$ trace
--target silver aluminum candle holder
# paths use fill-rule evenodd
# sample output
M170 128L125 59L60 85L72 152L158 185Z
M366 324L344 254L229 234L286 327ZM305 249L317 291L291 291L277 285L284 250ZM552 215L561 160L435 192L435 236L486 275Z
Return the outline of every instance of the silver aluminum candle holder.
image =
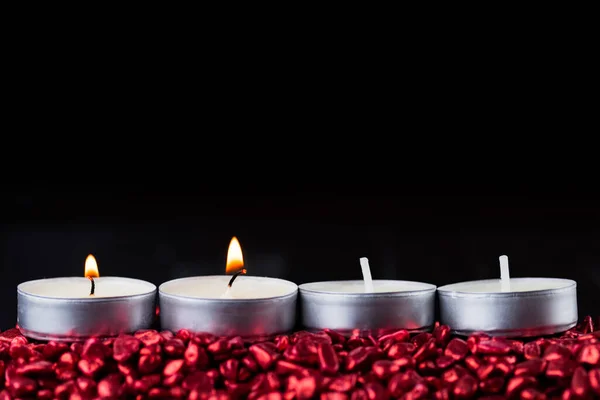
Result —
M18 308L17 313L17 326L24 336L39 340L72 341L84 340L90 337L109 337L124 333L130 333L137 330L150 328L155 319L156 303L156 285L141 280L117 277L95 278L96 296L72 297L60 297L55 294L49 295L45 292L50 288L67 293L74 287L81 287L84 293L90 290L90 281L85 278L53 278L26 282L19 285L17 289ZM117 295L106 296L102 294L108 286L116 287ZM131 294L118 294L131 288Z
M415 332L420 332L430 330L434 324L435 312L435 296L436 286L425 283L406 281L380 280L373 280L375 291L370 293L361 292L360 288L364 286L364 281L317 282L299 285L302 323L305 328L312 330L318 330L329 328L347 335L360 331L360 334L379 334L393 330L404 329ZM344 292L335 288L339 285L355 287ZM403 288L394 290L393 286Z
M512 278L509 283L514 290L503 292L498 290L484 291L486 286L491 288L498 287L499 280L489 280L466 282L448 285L438 288L441 320L442 324L449 325L455 334L467 336L473 333L482 332L495 336L512 337L522 337L548 335L566 331L577 324L578 316L576 282L571 280L548 278Z
M221 297L227 290L227 283L232 276L204 276L177 279L159 285L159 303L161 327L175 332L181 329L186 329L196 333L205 332L220 336L241 336L245 338L264 338L293 330L296 322L296 304L298 288L296 284L282 279L247 276L240 276L231 287L231 297Z

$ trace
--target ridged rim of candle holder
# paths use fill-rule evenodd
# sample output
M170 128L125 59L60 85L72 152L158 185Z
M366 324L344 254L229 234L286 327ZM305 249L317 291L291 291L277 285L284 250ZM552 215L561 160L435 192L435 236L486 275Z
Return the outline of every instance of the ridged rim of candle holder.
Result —
M49 301L72 302L92 302L96 303L120 301L151 295L156 295L157 291L157 286L150 282L139 279L124 277L107 276L100 278L104 280L113 280L111 279L125 280L144 283L154 288L146 292L130 295L99 297L64 297L48 296L30 293L20 288L24 285L45 281L63 279L67 277L61 277L41 279L33 280L21 283L17 287L17 293L26 296L49 300Z
M385 282L402 283L415 284L429 286L426 288L401 291L371 292L373 293L365 292L346 293L331 291L327 291L311 289L308 287L312 285L335 282L356 283L361 283L364 281L358 280L328 281L311 282L299 285L298 288L301 293L314 294L343 297L359 297L363 298L368 297L406 297L422 295L428 293L435 292L437 289L436 285L417 281L395 280L382 280L378 279L377 282Z
M509 338L531 338L543 336L553 335L557 333L564 332L576 326L578 322L573 322L571 323L546 327L532 328L499 329L485 331L474 329L451 329L451 331L454 335L466 337L478 333L485 333L491 336L495 336Z
M476 297L483 297L487 298L492 297L500 297L504 298L517 297L521 298L526 297L543 296L570 290L577 287L576 281L562 278L525 277L521 277L517 278L510 278L514 281L529 280L550 280L568 283L568 285L556 288L521 291L503 292L478 292L454 290L450 288L459 284L476 283L487 283L498 282L498 279L479 280L475 281L469 281L446 285L437 288L438 295L445 297L467 297L471 298Z
M251 276L251 278L265 278L282 282L289 284L294 285L295 289L290 293L278 296L255 298L214 298L182 295L164 292L163 287L168 284L172 284L179 281L194 279L198 279L214 277L220 277L220 275L209 275L207 276L198 276L179 278L162 283L158 288L158 294L162 297L167 297L175 299L187 299L195 301L205 301L213 303L233 303L237 302L252 303L275 300L276 299L285 299L297 295L299 289L298 285L290 281L278 278L255 276Z

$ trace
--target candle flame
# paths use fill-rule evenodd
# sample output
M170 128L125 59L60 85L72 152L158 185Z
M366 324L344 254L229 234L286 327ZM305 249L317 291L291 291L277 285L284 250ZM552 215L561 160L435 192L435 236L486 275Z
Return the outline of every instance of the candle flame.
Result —
M99 277L99 272L97 264L95 257L91 254L89 254L86 259L85 264L85 269L84 276L87 278L92 278Z
M237 238L234 236L231 240L229 246L227 255L226 268L226 274L233 273L239 270L244 267L243 256L241 246Z

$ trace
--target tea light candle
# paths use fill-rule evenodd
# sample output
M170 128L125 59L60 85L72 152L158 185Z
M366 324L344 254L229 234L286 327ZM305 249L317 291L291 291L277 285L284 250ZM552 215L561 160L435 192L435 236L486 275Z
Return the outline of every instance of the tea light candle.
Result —
M359 332L363 334L380 334L392 330L405 329L416 332L429 330L434 323L435 299L436 286L427 283L392 280L372 280L367 257L360 260L364 280L305 283L299 286L302 322L306 328L316 330L331 328L346 334Z
M85 277L66 277L35 280L22 283L17 287L18 308L17 313L17 324L23 335L40 340L82 340L91 336L106 337L148 328L152 325L155 316L156 286L146 281L120 277L99 277L97 262L90 254L85 261Z
M517 337L547 335L565 331L576 325L578 319L576 282L568 279L546 278L509 278L508 256L500 256L501 279L463 282L444 286L438 288L441 322L450 326L456 334L467 335L477 332L483 332L496 336Z
M186 329L196 332L206 332L221 336L241 336L249 338L266 337L290 331L294 328L296 312L297 285L291 282L274 278L246 276L241 248L238 239L233 236L227 254L226 273L237 271L233 277L225 275L194 277L177 279L163 283L159 288L160 319L162 328L174 331Z

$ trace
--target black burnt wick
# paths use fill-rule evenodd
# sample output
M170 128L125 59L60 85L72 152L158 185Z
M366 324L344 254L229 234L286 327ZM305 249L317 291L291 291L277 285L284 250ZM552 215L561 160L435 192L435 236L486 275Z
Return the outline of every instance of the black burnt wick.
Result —
M241 269L241 270L235 273L232 277L228 284L228 287L232 287L233 282L235 281L238 276L242 274L246 274L246 269Z
M88 277L88 278L91 282L91 285L90 296L93 296L95 292L95 283L93 278L92 277Z

